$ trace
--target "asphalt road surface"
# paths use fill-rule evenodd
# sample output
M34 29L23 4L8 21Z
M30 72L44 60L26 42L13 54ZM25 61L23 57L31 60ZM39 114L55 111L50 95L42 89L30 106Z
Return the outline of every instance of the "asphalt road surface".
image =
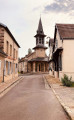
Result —
M5 95L1 98L0 99L0 120L69 120L69 119L63 109L55 96L52 91L51 88L45 87L44 81L43 79L43 75L28 75L30 76L25 76L23 80L22 80L13 88Z

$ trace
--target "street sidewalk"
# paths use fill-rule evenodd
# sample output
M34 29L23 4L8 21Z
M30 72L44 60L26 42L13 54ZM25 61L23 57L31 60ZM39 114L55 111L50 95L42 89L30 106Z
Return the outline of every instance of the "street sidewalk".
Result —
M49 75L45 75L44 77L47 82L56 96L59 101L66 112L71 119L72 120L74 120L74 87L67 87L63 86L61 82L60 83L59 79L57 79Z
M21 80L23 79L23 76L19 76L15 78L4 82L0 83L0 97L1 97L5 94L13 87Z

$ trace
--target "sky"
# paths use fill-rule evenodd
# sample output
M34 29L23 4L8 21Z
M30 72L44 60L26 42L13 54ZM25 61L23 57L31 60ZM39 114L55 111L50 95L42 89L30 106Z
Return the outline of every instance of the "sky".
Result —
M56 22L57 23L69 23L74 24L74 0L11 0L0 0L0 23L2 23L6 25L8 27L15 38L16 40L19 44L21 48L19 50L19 57L24 57L28 52L28 48L32 48L31 49L36 45L34 35L35 35L37 30L40 17L41 16L44 32L47 36L45 40L45 44L47 40L48 42L49 40L48 36L49 37L53 38L54 36L54 31ZM49 53L49 49L46 52L48 56ZM47 43L46 46L48 46Z

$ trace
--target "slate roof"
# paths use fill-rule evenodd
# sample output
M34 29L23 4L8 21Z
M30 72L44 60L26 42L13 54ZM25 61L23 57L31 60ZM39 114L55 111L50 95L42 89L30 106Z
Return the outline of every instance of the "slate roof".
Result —
M56 24L56 28L58 29L60 36L61 39L74 39L74 24Z
M20 48L19 44L17 42L14 37L10 31L7 26L1 23L0 22L0 27L3 27L8 33L13 40L19 48Z
M44 35L43 28L41 19L40 17L38 28L37 32L40 33L42 32Z
M33 52L29 54L24 57L22 57L19 61L19 63L25 61L29 60L28 59L28 57L29 57L35 53L36 52Z
M28 62L32 62L37 61L38 62L43 61L44 62L48 62L48 57L43 57L45 58L41 57L37 57L39 58L35 58L28 61Z
M44 33L42 23L41 18L40 18L38 27L37 32L37 34L33 37L38 37L36 36L40 35L45 37L46 35Z

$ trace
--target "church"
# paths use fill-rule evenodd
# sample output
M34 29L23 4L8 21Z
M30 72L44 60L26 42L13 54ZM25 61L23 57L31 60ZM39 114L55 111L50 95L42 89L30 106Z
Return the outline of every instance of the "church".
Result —
M34 36L36 40L36 46L32 49L35 51L31 53L25 56L25 57L20 59L19 62L19 72L25 73L27 72L31 73L29 72L48 72L48 55L47 57L45 50L46 52L47 47L45 45L45 39L46 35L44 33L41 19L40 17L38 28L35 36Z

